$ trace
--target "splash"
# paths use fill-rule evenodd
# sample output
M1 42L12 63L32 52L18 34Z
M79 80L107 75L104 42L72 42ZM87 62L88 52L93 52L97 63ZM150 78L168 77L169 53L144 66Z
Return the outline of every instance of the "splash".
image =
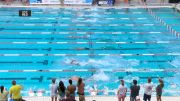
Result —
M130 83L134 80L137 80L138 82L139 78L140 77L129 75L127 77L126 75L123 79L124 81Z
M169 63L175 67L178 67L176 68L180 67L180 56L176 57L172 62Z
M165 81L173 85L175 85L173 84L177 85L175 84L180 85L180 73L177 73L173 76L175 77L168 77L164 79Z
M104 68L105 69L112 69L127 68L131 68L135 66L138 66L139 64L139 60L133 59L129 59L127 60L121 57L111 56L104 56L106 57L99 58L95 58L91 59L93 58L80 57L76 57L72 58L73 57L67 57L63 58L60 60L55 62L54 67L59 67L57 66L63 67L67 69L68 67L72 68L72 67L76 66L76 68L84 68L82 69L91 68L100 69Z
M99 71L95 74L92 76L93 80L98 81L109 81L110 77L109 77L101 70Z

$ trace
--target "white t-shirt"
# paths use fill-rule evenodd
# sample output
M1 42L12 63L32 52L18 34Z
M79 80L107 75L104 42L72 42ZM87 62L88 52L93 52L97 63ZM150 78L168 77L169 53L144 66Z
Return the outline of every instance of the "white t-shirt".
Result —
M144 85L145 90L144 91L145 94L150 95L152 94L153 86L153 84L152 83L148 83Z
M50 95L53 96L57 96L57 87L59 87L55 84L50 84Z
M127 88L124 86L120 85L118 89L119 93L119 95L125 95L127 91Z

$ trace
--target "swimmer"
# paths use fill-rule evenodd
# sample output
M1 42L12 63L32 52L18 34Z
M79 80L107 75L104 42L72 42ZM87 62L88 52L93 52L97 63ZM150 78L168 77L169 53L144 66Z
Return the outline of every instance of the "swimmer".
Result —
M177 84L171 83L170 86L171 84L171 88L177 88Z
M78 60L72 60L70 63L70 64L75 65L81 66L80 65L77 61Z

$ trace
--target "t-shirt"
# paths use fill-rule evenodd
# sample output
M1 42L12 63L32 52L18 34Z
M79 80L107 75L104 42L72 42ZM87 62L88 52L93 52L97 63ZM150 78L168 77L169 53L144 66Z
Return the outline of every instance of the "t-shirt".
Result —
M131 92L130 96L133 97L135 97L139 95L140 86L134 85L130 87Z
M10 94L12 94L12 98L15 99L20 99L21 97L20 90L21 92L22 86L18 85L13 85L10 89Z
M119 95L126 95L127 89L125 86L120 85L118 89L119 93Z
M152 93L153 88L153 84L152 83L148 83L144 85L145 90L144 93L148 95L151 95Z
M59 87L55 84L50 84L50 95L53 96L57 96L57 87Z
M0 92L0 101L7 101L8 99L8 95L7 97L8 93L7 91L3 91L3 93Z

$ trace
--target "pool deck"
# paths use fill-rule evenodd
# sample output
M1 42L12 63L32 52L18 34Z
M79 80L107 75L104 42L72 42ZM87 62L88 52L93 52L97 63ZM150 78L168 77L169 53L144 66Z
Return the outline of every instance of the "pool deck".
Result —
M94 101L92 100L97 101L118 101L117 98L118 97L112 96L98 96L94 97L86 97L86 101ZM23 97L25 100L30 101L51 101L51 98L49 97ZM180 101L180 96L178 97L166 97L162 96L162 101ZM152 97L152 100L150 101L156 101L156 97ZM129 101L129 97L127 97L125 101ZM78 97L76 97L77 101L78 101ZM141 97L141 101L142 101L142 95Z
M54 4L56 5L52 4L54 5L50 4L35 4L25 5L20 2L16 1L15 0L12 4L8 5L5 5L4 2L0 1L0 7L40 7L38 8L44 7L42 8L46 7L44 8L48 7L55 8L145 8L145 7L142 3L138 3L140 2L136 0L132 0L132 3L130 5L122 2L122 0L116 0L116 4L113 6L104 5L100 6L94 5L62 5ZM173 4L168 3L168 0L165 0L164 4L160 3L161 0L154 0L156 1L152 0L154 1L150 0L147 0L147 6L151 8L164 7L172 7L175 5Z

